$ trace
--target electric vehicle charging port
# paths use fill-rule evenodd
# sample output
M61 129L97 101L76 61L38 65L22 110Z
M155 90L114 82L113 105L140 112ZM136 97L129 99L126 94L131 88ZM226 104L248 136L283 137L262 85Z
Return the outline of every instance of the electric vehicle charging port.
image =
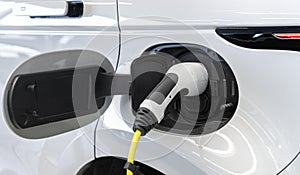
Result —
M184 62L197 62L201 63L206 67L209 76L209 80L207 88L201 95L197 96L188 97L179 92L168 106L164 114L164 118L156 128L157 129L173 133L180 134L194 135L207 134L216 131L228 123L235 113L238 103L239 96L238 87L235 77L232 70L223 58L218 54L212 50L202 46L191 44L162 44L147 49L140 57L133 61L131 68L131 74L133 81L130 89L132 110L135 115L141 103L145 100L148 95L157 85L162 79L169 68L176 64Z

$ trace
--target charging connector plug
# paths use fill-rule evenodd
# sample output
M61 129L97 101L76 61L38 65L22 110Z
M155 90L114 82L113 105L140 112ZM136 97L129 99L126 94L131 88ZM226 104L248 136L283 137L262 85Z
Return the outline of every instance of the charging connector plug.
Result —
M206 90L208 82L208 73L204 65L200 63L180 63L173 66L169 69L164 77L161 81L152 91L145 100L141 103L140 107L137 112L135 121L133 127L133 131L139 130L142 132L142 136L146 135L153 128L163 120L166 108L178 93L181 93L186 96L194 96L202 94Z
M170 103L179 92L181 92L187 96L194 96L198 95L202 93L206 90L208 82L208 73L204 65L200 63L180 63L171 67L167 72L165 76L162 80L153 90L148 96L141 104L137 112L135 121L133 127L133 129L135 132L130 149L128 156L128 163L134 164L133 163L137 143L140 137L145 135L156 126L161 122L164 117L165 110ZM127 169L127 175L131 175L134 173L126 166L123 168Z

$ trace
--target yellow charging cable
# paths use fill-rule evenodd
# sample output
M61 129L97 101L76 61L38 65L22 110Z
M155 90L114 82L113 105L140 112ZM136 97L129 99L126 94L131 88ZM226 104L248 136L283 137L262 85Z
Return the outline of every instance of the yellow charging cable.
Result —
M132 164L134 164L134 159L137 147L137 145L140 139L141 133L141 131L140 130L136 130L133 137L130 148L127 161ZM127 170L127 175L133 175L133 173L129 170Z

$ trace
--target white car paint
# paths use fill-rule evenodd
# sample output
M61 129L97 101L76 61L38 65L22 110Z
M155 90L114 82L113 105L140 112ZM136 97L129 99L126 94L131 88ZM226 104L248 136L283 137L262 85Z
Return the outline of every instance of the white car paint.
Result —
M215 27L230 26L296 26L300 24L300 14L297 8L298 1L288 1L288 6L280 5L281 1L246 2L234 1L187 1L155 1L121 0L124 4L120 4L120 24L122 36L122 45L120 63L129 64L144 51L151 46L163 43L190 43L202 45L212 49L221 55L228 63L237 77L240 94L240 100L238 108L233 118L226 126L209 136L189 137L182 137L163 132L163 139L157 139L157 135L162 134L161 131L154 131L145 137L157 144L153 145L148 142L140 144L137 156L138 160L154 167L167 174L202 174L195 172L194 168L184 168L184 172L179 170L185 160L205 174L276 174L288 164L299 151L300 140L298 128L299 119L297 106L300 95L296 93L300 86L298 79L300 72L297 67L300 63L298 52L284 51L256 50L242 48L229 43L218 36L215 32ZM106 150L101 140L97 138L98 155L109 154L126 157L128 149L119 149L119 144L129 145L131 135L125 134L121 137L114 133L124 129L124 124L118 124L128 120L130 130L133 119L131 112L123 112L130 102L117 97L113 106L103 117L103 123L99 123L97 136L103 138L103 128L107 127L115 129L109 137L116 137L117 146ZM180 156L183 160L178 158L174 161L169 161L169 156ZM118 119L110 119L114 117Z
M1 1L0 16L0 95L1 99L0 106L0 170L0 175L31 175L76 174L83 165L94 159L94 129L96 125L96 121L79 129L55 136L41 139L29 139L23 138L15 134L8 125L6 120L8 116L7 112L4 107L6 103L5 95L7 92L8 81L12 73L20 66L31 58L40 54L56 51L75 49L87 49L102 53L110 59L111 63L115 66L117 61L118 43L118 33L116 17L116 2L113 0L106 0L104 1L89 1L94 5L90 6L82 18L72 19L33 19L27 16L16 16L11 9L16 5L12 2L5 2ZM59 65L52 65L52 69L69 67L68 63L63 63Z
M298 67L300 61L298 52L286 51L256 50L242 48L229 43L218 36L215 32L215 27L232 26L300 26L299 0L291 0L284 2L278 0L254 1L239 1L235 0L223 1L212 0L203 2L195 0L186 1L156 0L149 1L139 0L118 0L121 35L121 49L118 72L128 72L128 65L146 49L156 44L177 42L199 44L213 49L225 59L233 70L238 82L240 94L240 99L238 109L232 120L227 125L217 132L204 136L184 137L155 130L141 140L136 159L167 174L272 174L276 174L290 162L299 151L300 140L298 128L299 119L298 114L298 104L300 84L297 80L300 74ZM6 123L7 114L4 110L5 101L4 96L6 92L7 82L14 70L32 57L44 53L58 50L77 49L88 49L96 51L108 57L114 66L117 66L119 34L117 23L116 0L85 0L86 9L82 18L66 19L32 19L25 16L15 16L12 11L14 3L1 1L0 14L0 117L0 175L53 174L74 174L85 164L94 159L93 139L96 122L73 131L44 139L29 139L21 138L12 131ZM129 99L125 96L115 96L112 104L100 120L97 127L96 138L96 156L117 156L126 157L132 135L131 124L134 117L129 109ZM295 175L300 173L297 159L285 173Z

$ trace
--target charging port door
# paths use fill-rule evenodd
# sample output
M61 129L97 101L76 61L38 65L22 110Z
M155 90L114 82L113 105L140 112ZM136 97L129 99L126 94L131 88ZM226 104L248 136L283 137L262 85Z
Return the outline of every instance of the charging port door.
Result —
M7 83L6 104L7 120L11 128L20 135L25 137L36 138L51 136L84 126L94 121L99 118L109 105L111 101L110 92L112 79L114 78L114 68L108 59L99 53L87 50L68 50L43 54L32 58L17 68L10 78L8 85ZM58 69L58 64L61 64Z

